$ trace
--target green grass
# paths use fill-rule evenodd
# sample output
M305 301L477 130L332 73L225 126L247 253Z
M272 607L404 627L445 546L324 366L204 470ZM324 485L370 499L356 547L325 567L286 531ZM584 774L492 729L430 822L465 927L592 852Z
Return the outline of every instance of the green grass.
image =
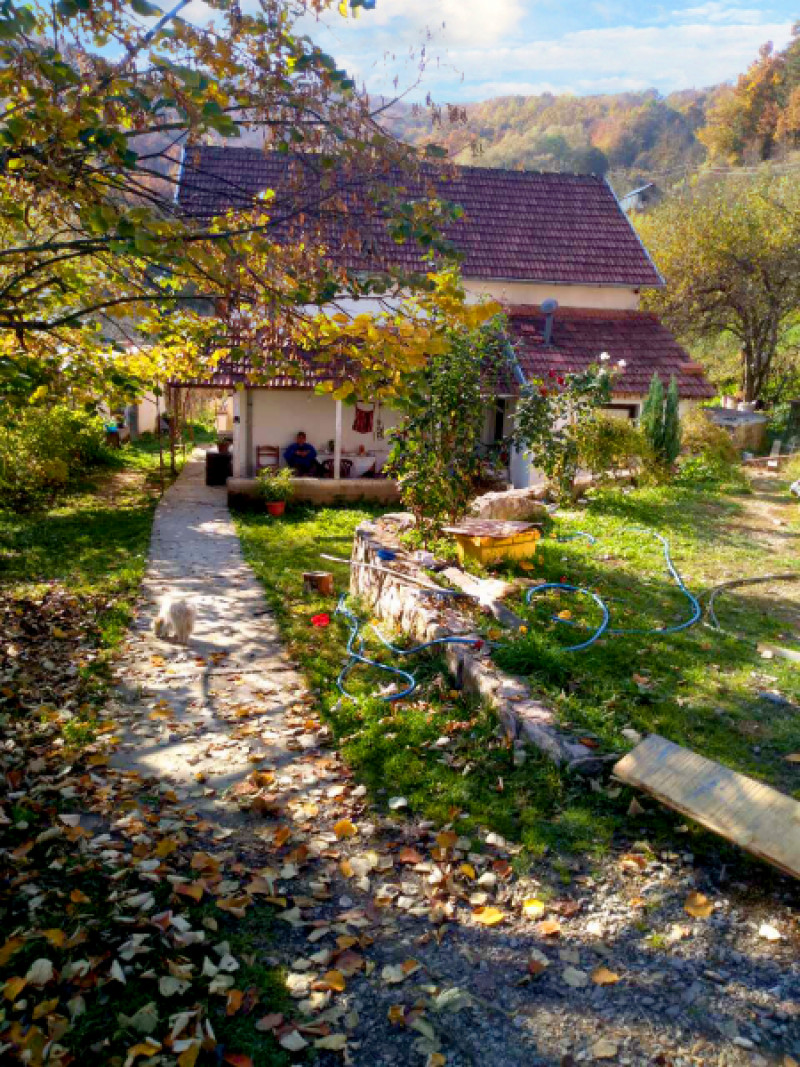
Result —
M7 605L13 601L19 613L35 612L37 602L54 590L79 598L78 614L90 619L92 638L104 653L81 670L86 673L93 702L102 700L107 680L109 657L122 639L131 618L133 603L144 571L154 511L159 498L152 478L158 478L158 456L151 449L134 444L121 449L113 466L100 468L49 508L23 513L0 510L0 599ZM80 743L81 736L64 738L71 745ZM69 728L79 732L83 727L78 722Z
M789 701L800 701L800 678L795 665L780 659L764 660L757 649L758 642L800 649L800 585L734 589L716 601L721 626L738 637L724 635L702 625L671 635L631 633L605 637L586 652L564 652L564 647L586 638L600 620L600 610L585 598L561 594L546 595L525 610L521 597L515 607L530 620L530 635L498 654L500 664L527 675L547 700L557 706L561 720L600 739L607 750L629 747L620 731L626 727L660 734L789 792L798 791L798 771L784 757L800 749L800 718L790 705L781 706L758 695L775 689ZM729 579L798 570L799 523L779 528L752 508L757 497L725 496L673 488L601 493L587 508L559 513L553 535L567 535L582 528L598 538L597 543L543 541L535 574L543 581L565 581L597 591L612 609L612 628L647 629L676 625L690 615L692 609L666 571L661 545L646 530L656 530L669 539L673 558L688 587L697 594ZM552 616L566 610L578 626L553 623ZM779 534L776 545L763 542L763 529Z
M359 666L346 681L356 700L341 699L335 683L346 656L347 624L333 615L336 599L303 592L301 571L325 567L335 571L338 592L347 589L348 567L320 560L320 552L348 557L356 524L374 513L366 510L295 507L280 519L249 513L236 517L245 553L258 574L292 656L298 659L347 760L380 804L393 795L405 795L413 809L441 823L459 816L464 830L482 824L524 845L523 857L559 849L602 853L615 837L649 832L671 842L675 816L652 813L645 823L627 818L628 791L594 792L531 751L524 766L515 768L493 714L451 691L440 660L420 657L410 664L421 684L414 698L393 704L374 699L386 676ZM576 622L593 621L592 609L575 599L529 608L531 634L497 654L507 667L524 674L578 736L594 736L604 750L621 751L631 747L620 731L657 732L790 792L797 792L797 768L783 757L800 749L800 724L795 710L760 699L758 692L775 688L790 701L800 699L796 665L761 658L754 643L765 640L798 646L800 586L771 595L760 587L734 592L719 601L720 620L748 640L737 640L698 626L681 634L611 636L585 654L563 652L582 630L552 623L551 612L568 608ZM796 526L784 529L785 551L757 543L750 497L672 488L602 493L587 507L559 513L551 533L555 535L586 529L600 538L597 544L543 542L534 574L545 581L563 579L599 589L611 604L616 626L668 626L686 617L687 603L666 574L660 544L646 533L627 530L631 525L655 529L670 538L673 559L695 593L729 578L796 568ZM718 850L718 841L694 829L680 839L682 848ZM321 611L332 615L328 628L314 628L310 618ZM391 662L391 656L369 639L367 647ZM434 743L450 731L453 741L442 749Z
M375 800L384 805L392 795L404 795L413 809L442 824L459 816L459 828L465 832L482 825L522 843L530 855L561 847L601 852L608 844L624 802L588 790L584 783L561 775L550 761L531 752L523 767L516 767L493 712L452 691L440 659L422 656L403 663L415 673L420 684L413 699L391 704L375 698L376 691L387 682L387 676L369 668L357 667L345 683L357 700L342 699L335 682L346 658L348 627L344 619L333 614L337 599L306 593L302 585L302 571L330 567L336 575L337 594L347 589L348 566L321 561L320 553L349 557L355 526L375 513L362 509L294 507L279 519L251 513L236 516L245 554L261 580L289 651L300 663L345 756ZM331 624L323 629L312 626L311 617L323 611L331 615ZM367 644L380 660L392 660L374 639ZM443 749L434 743L448 733L454 740Z

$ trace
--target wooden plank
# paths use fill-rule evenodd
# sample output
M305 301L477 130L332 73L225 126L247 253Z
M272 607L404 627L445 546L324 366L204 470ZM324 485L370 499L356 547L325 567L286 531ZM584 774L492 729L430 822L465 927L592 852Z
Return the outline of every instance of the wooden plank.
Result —
M665 804L796 878L800 878L800 803L771 788L654 734L649 736L614 766L614 775L624 782L648 792Z
M466 519L456 525L443 527L443 532L472 537L508 538L535 528L536 524L529 522L506 520L480 519Z

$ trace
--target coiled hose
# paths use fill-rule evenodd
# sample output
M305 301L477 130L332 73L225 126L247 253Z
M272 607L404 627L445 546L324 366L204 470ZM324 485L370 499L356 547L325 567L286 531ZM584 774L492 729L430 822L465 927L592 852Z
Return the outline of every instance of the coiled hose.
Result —
M702 609L698 599L688 589L672 560L668 540L655 531L640 527L627 527L629 532L644 532L656 538L662 545L667 570L681 592L687 599L691 608L690 617L681 623L672 626L656 628L609 628L610 614L608 607L599 595L588 589L561 582L540 584L529 589L526 594L526 603L530 604L534 596L546 590L556 589L571 593L590 596L600 608L603 616L600 624L587 640L575 645L567 646L563 651L582 651L592 646L607 632L614 635L643 634L668 634L680 632L695 625L701 617ZM582 536L587 538L592 545L597 541L591 535L582 531L573 535L559 538L560 541L572 540ZM552 620L558 623L576 625L572 621L558 616L551 616Z
M364 639L361 630L362 623L346 606L347 593L341 593L335 612L343 616L349 621L350 631L346 648L348 658L337 678L337 686L342 695L354 699L347 691L344 684L349 673L356 665L361 664L372 667L403 679L407 686L400 692L383 695L379 698L388 702L401 700L413 694L417 687L417 681L410 672L372 659L364 655ZM374 625L370 627L386 648L395 654L404 656L411 655L435 646L447 644L458 644L480 647L483 642L473 637L448 636L436 639L405 649L399 648L386 639Z

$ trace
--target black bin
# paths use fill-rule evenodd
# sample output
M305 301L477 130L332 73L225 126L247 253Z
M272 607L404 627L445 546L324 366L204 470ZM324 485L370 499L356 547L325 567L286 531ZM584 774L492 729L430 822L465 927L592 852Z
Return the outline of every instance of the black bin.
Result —
M227 480L232 474L232 457L230 453L221 454L215 451L206 451L206 471L205 484L208 486L224 486Z

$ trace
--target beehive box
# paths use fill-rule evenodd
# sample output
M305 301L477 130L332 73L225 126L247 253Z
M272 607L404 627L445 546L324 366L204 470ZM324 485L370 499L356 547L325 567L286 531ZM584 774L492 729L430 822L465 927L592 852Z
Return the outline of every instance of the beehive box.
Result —
M540 527L532 523L506 520L468 519L456 525L443 528L445 532L450 534L454 537L459 558L463 562L466 557L482 564L487 564L509 560L530 558L535 554L537 543L542 536Z

